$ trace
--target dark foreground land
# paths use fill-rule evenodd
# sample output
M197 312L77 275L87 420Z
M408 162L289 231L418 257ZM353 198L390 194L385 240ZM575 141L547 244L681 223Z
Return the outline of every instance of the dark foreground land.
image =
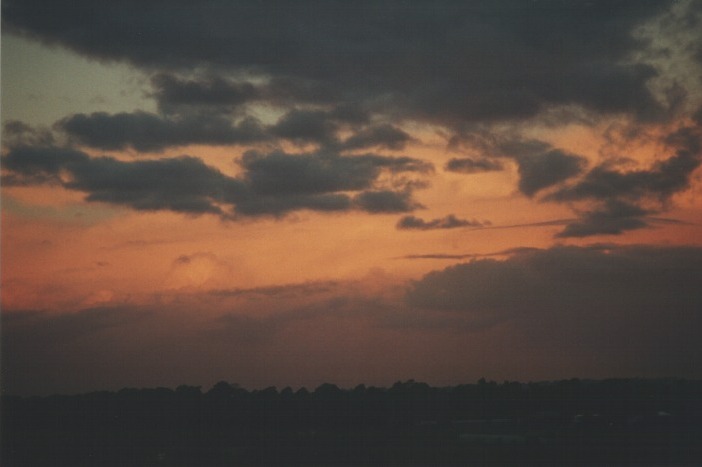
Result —
M2 467L29 466L409 466L538 465L702 465L702 381L638 380L568 381L542 383L488 382L437 389L411 380L385 388L359 386L348 391L326 383L313 391L270 388L251 392L222 381L203 394L199 387L133 389L68 396L30 397L2 396Z

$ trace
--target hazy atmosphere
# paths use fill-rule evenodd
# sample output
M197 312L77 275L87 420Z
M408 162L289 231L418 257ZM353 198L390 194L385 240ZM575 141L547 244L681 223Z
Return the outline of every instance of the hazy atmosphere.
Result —
M246 387L387 384L411 378L439 386L479 380L638 377L702 377L702 1L487 0L483 1L114 1L2 0L2 391L23 396L188 384L209 387L222 379Z

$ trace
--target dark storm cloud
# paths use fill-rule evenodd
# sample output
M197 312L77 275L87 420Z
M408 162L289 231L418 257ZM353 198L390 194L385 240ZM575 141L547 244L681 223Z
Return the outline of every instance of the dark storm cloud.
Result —
M661 138L661 143L675 151L672 156L658 161L647 168L624 170L610 159L588 169L586 157L568 153L540 140L505 139L493 134L478 133L460 135L469 145L478 149L487 163L504 159L514 160L517 166L519 177L518 185L520 192L541 202L555 202L568 204L578 215L578 219L565 222L560 220L556 224L566 223L566 228L556 237L583 237L597 235L617 235L627 231L649 227L656 214L669 208L672 196L689 188L692 175L702 162L700 128L696 127L683 127ZM469 174L473 169L473 159L452 159L447 166L447 170L466 167Z
M284 115L273 125L268 129L271 135L280 138L286 139L296 143L310 143L339 150L355 150L375 147L393 150L400 150L412 139L409 134L398 128L389 124L368 125L354 132L342 142L338 141L338 131L344 126L350 125L355 128L367 123L367 115L357 108L346 106L340 106L329 110L292 110Z
M336 131L338 127L336 123L331 120L326 112L320 111L293 110L282 117L270 130L272 134L278 137L301 143L316 143L322 145L327 145L334 142Z
M700 107L693 115L692 117L696 124L702 126L702 107Z
M519 176L518 187L520 192L529 197L533 197L542 191L559 185L581 174L587 166L587 159L581 155L572 154L552 146L544 141L509 137L505 138L498 135L478 132L479 133L458 135L454 138L454 142L465 140L470 145L480 151L480 156L469 158L456 158L449 160L445 166L445 170L453 172L469 174L497 170L501 170L503 166L502 159L510 159L516 162Z
M519 174L520 176L519 185L519 190L527 196L532 196L539 191L564 181L581 173L585 165L586 160L582 157L568 154L558 150L551 150L545 153L529 155L517 158Z
M402 217L398 222L396 227L401 230L424 230L447 229L466 227L484 227L485 223L475 220L470 220L457 218L455 215L451 214L443 218L439 218L427 221L417 217L410 215Z
M370 188L384 169L392 173L410 172L426 173L432 170L432 166L425 162L407 157L388 157L375 155L341 156L333 152L290 154L280 151L265 153L249 150L241 159L239 163L246 171L245 178L256 193L281 195L293 193L307 194L340 191L356 191Z
M51 147L18 147L10 150L7 154L2 157L2 165L4 169L9 170L17 175L26 176L31 179L35 176L39 176L43 178L50 178L60 181L59 176L59 172L64 168L79 165L84 163L89 159L87 155L77 150Z
M702 292L697 285L702 268L702 249L694 247L620 247L607 245L587 248L563 247L519 253L504 261L485 259L455 266L431 273L413 285L407 297L410 304L428 309L441 309L464 318L464 323L453 323L473 329L516 329L518 334L511 338L509 347L520 352L539 351L556 352L576 367L578 363L587 362L616 373L672 375L677 374L694 374L702 359L696 331L702 323Z
M657 162L649 169L620 172L607 165L601 165L594 168L580 181L573 186L565 187L550 195L548 199L558 201L574 201L587 199L606 200L618 197L629 197L635 199L650 197L665 200L675 193L688 188L691 174L700 164L700 155L687 150L680 150L673 156L665 160Z
M668 135L664 140L666 144L677 148L675 154L663 160L658 161L649 168L623 172L606 163L594 167L575 183L565 186L546 196L545 200L561 202L586 202L592 205L581 213L580 218L567 226L558 236L563 237L580 237L603 234L619 234L625 231L643 228L650 226L651 216L667 208L672 196L688 188L690 184L692 174L702 163L699 128L684 127Z
M699 286L699 278L702 273L702 249L695 247L679 247L609 246L603 245L592 247L556 247L546 250L535 250L518 253L505 260L485 259L475 260L430 273L412 285L406 299L412 306L456 312L465 317L467 326L480 327L512 324L532 344L572 355L586 353L609 361L618 360L626 354L631 361L627 364L647 368L657 367L658 371L675 373L683 362L702 363L702 353L695 330L702 326L702 290Z
M59 121L53 126L79 143L91 147L106 150L119 150L131 147L139 151L150 152L192 144L229 145L244 145L283 139L298 144L311 144L337 151L356 150L374 147L395 150L402 149L412 138L405 132L389 124L371 125L366 126L366 114L356 108L345 106L334 107L327 110L302 110L294 109L286 113L275 123L267 126L250 116L234 120L226 114L234 111L234 105L218 93L226 94L226 90L213 90L214 84L188 82L183 85L184 89L171 89L163 91L164 86L155 94L163 116L141 111L113 114L98 112L90 114L74 114ZM18 140L22 137L27 142L32 135L37 140L40 130L33 129L23 122L9 122L6 133ZM344 127L354 128L354 132L343 142L339 142L337 134ZM44 141L53 136L49 131L43 131ZM160 75L160 79L171 83L172 77L166 78ZM233 94L239 90L230 90Z
M226 176L217 170L204 164L200 159L184 156L179 158L123 162L109 157L92 158L83 152L53 148L33 148L25 147L13 149L2 158L3 168L12 172L19 182L32 183L39 177L56 182L68 189L84 192L88 201L98 201L127 206L139 210L167 210L195 214L208 213L225 214L217 204L225 199L240 196L246 189L241 182Z
M229 219L236 215L270 215L281 216L292 211L306 209L317 211L344 211L359 209L372 213L405 212L419 206L412 198L411 190L407 188L398 191L375 188L378 177L385 173L391 176L413 172L423 173L432 168L425 163L408 157L388 157L373 155L346 157L333 154L287 154L280 152L265 154L250 152L244 155L240 163L244 171L240 178L230 177L192 156L126 162L107 156L93 158L80 151L53 147L16 147L2 157L4 173L3 182L10 185L25 185L52 183L85 193L87 201L97 201L126 206L138 210L165 210L193 214L213 213Z
M702 122L697 122L697 126L689 126L683 127L667 135L663 140L664 143L677 149L678 153L683 152L687 152L699 156L702 151Z
M316 80L305 79L288 76L272 76L266 88L266 93L267 99L271 104L281 106L288 106L297 103L319 105L332 105L338 103L339 97L337 91L331 83L324 82ZM356 106L358 102L353 102L347 101L343 106Z
M43 128L44 129L35 128L23 122L15 120L9 120L3 125L2 136L2 141L5 146L16 146L24 144L29 144L39 146L54 145L54 136L50 130Z
M188 70L195 69L254 72L269 77L271 84L280 83L296 99L320 102L363 102L380 112L401 112L408 117L448 123L528 118L551 106L576 105L601 113L626 113L649 120L663 111L647 87L647 81L658 73L652 65L626 62L643 44L631 36L633 28L667 8L670 1L556 1L524 2L511 0L470 2L444 1L428 3L385 1L353 2L307 0L290 4L277 2L165 1L102 3L83 1L18 0L3 2L3 17L6 29L70 48L91 58L125 61L150 70Z
M198 114L177 118L168 118L145 112L139 111L131 113L110 114L103 112L89 114L75 114L56 123L57 127L82 144L104 150L119 150L132 147L138 151L159 151L169 147L193 144L219 144L223 145L248 144L264 141L268 138L264 128L258 121L250 117L245 118L235 124L227 118L211 114Z
M560 246L545 250L533 249L517 252L506 260L484 259L476 260L430 273L414 283L407 296L410 303L418 306L448 309L467 313L486 314L501 319L529 320L548 315L568 316L585 312L584 319L604 312L633 313L644 319L647 313L681 313L697 315L696 319L702 319L698 312L702 303L702 290L697 286L702 268L702 249L695 247L663 247L596 245L588 247Z
M154 90L152 95L156 100L160 111L167 114L177 113L184 108L188 110L195 109L202 107L219 109L224 112L230 112L243 105L260 97L260 91L252 84L248 82L232 82L216 76L197 79L185 79L173 74L163 73L158 73L151 78L151 83Z
M454 158L448 161L444 167L446 171L470 174L492 171L499 171L503 169L502 165L498 160L481 157L482 158Z
M536 140L515 140L498 143L494 149L497 156L513 158L517 162L519 175L519 190L524 194L531 197L540 191L565 181L580 174L586 166L587 160L581 156L567 153L555 148L544 142Z
M353 125L362 125L370 123L370 116L369 111L363 108L356 103L346 103L335 106L329 113L330 117L340 122Z
M615 200L610 200L603 205L590 211L583 213L578 220L568 224L563 231L557 234L557 237L583 237L602 234L613 235L620 234L625 231L638 229L650 226L645 218L651 213L638 206Z

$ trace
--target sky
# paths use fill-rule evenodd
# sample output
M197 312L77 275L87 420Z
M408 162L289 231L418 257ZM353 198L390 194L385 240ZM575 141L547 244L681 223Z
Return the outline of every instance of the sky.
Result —
M107 1L7 0L2 2L2 222L1 227L2 391L27 395L189 384L208 388L221 379L247 388L381 385L414 378L435 385L470 383L479 379L532 381L563 378L658 377L702 378L702 43L702 1L593 0L361 1Z

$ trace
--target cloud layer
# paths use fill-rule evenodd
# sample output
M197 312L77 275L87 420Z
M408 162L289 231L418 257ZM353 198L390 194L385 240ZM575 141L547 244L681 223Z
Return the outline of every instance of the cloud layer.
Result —
M425 309L440 309L463 317L466 326L479 329L514 325L531 344L541 342L546 347L573 354L590 353L598 359L628 360L631 366L638 359L641 368L656 368L662 374L675 374L685 368L686 374L693 370L692 361L700 362L702 356L693 330L702 324L702 292L698 286L699 277L702 272L702 249L695 247L664 247L597 245L589 247L555 247L545 250L527 249L516 252L505 260L477 259L430 273L412 285L407 296L407 303Z
M148 70L186 71L195 68L217 71L245 71L268 79L267 87L301 102L360 102L371 108L398 111L412 118L446 122L490 121L530 117L551 106L577 105L601 113L627 113L642 119L656 118L663 108L645 84L658 73L652 65L625 61L643 44L632 36L632 29L665 10L670 1L570 2L546 1L535 4L509 0L462 3L447 0L426 5L381 1L348 3L308 1L291 5L276 3L265 9L255 1L229 3L212 0L195 5L188 2L123 2L118 5L35 0L3 2L3 17L6 27L54 44L61 44L94 59L126 61ZM223 106L225 102L235 107L261 96L255 87L210 76L199 83L161 77L154 80L161 103Z
M372 213L409 212L419 206L411 199L412 185L394 189L384 187L379 181L381 175L423 174L432 169L430 164L408 157L391 157L369 154L358 156L343 156L333 153L287 154L283 152L262 153L248 152L239 160L244 172L240 178L228 176L193 156L147 160L124 161L108 156L92 157L81 151L55 147L15 147L2 157L3 168L7 173L2 181L7 185L57 184L67 189L86 193L86 200L110 203L147 211L166 210L191 214L213 213L229 219L239 215L283 215L294 210L335 211L362 210Z
M67 117L56 123L56 127L83 145L105 150L120 150L131 148L141 152L159 151L169 147L176 147L194 144L233 145L251 144L264 141L269 138L260 122L252 118L246 118L236 123L217 115L193 115L180 118L168 118L145 112L138 111L131 113L110 114L103 112L94 113L89 115L77 114Z
M590 206L582 212L578 221L567 226L558 236L563 237L581 237L600 234L619 234L626 231L645 227L649 225L647 218L666 209L674 195L689 188L694 173L702 163L702 154L701 150L702 133L699 127L683 127L664 138L670 147L677 148L672 156L658 161L648 168L625 171L619 170L605 163L593 167L580 179L564 186L546 196L545 200L570 203L586 201Z
M200 186L171 203L173 194L163 181L158 188L131 190L116 182L101 191L85 179L62 186L87 192L88 199L118 203L137 209L168 209L184 212L212 212L229 215L234 204L238 214L282 214L299 209L407 213L423 205L411 197L416 184L400 181L399 173L429 174L429 163L374 154L424 143L418 135L437 127L448 141L467 140L471 156L454 157L444 163L444 170L465 175L517 168L517 192L536 201L567 204L579 217L557 235L562 238L617 234L650 226L649 218L667 209L674 195L688 188L700 161L699 128L685 127L667 138L674 155L648 166L626 171L608 161L589 162L585 156L525 135L528 125L546 122L552 126L617 118L642 127L667 123L696 111L699 80L671 79L668 59L695 61L694 38L694 19L702 15L698 2L624 0L615 2L483 0L466 4L450 0L422 4L390 0L353 2L306 0L290 5L249 0L233 4L216 0L197 3L153 1L95 5L88 1L8 0L2 7L5 31L65 47L91 59L129 63L145 74L152 89L145 97L154 100L158 111L71 113L55 123L53 133L11 120L5 127L9 149L35 145L37 152L66 140L70 147L155 154L171 148L192 145L238 146L248 151L240 162L244 172L240 179L226 180L191 161L192 169L215 183L210 189ZM405 216L397 226L418 230L469 225L470 221L449 218L424 221ZM138 165L119 165L124 170L144 171L146 166L166 168L178 178L186 163L165 161ZM663 27L676 16L691 19L676 26L678 36ZM395 174L394 183L381 183L382 174ZM31 176L22 174L24 184L48 174Z
M25 310L3 310L3 367L9 392L46 393L54 390L75 392L90 388L117 389L126 385L212 384L226 376L250 388L279 384L315 386L325 381L343 385L380 384L411 376L429 380L444 372L441 382L456 384L464 382L465 371L516 378L532 378L669 376L699 378L702 361L698 332L702 323L702 292L698 285L702 267L702 249L695 247L667 247L601 245L586 247L556 247L548 249L515 249L503 259L481 258L433 272L410 284L387 282L379 289L376 278L357 282L337 281L300 283L248 289L222 289L178 294L165 303L160 295L62 314ZM194 261L193 256L180 256L176 262Z
M8 57L10 108L3 107L2 168L3 212L2 346L3 390L32 393L235 381L247 386L388 384L413 377L443 386L487 377L498 380L641 376L702 377L702 288L702 251L699 238L702 148L702 0L298 0L121 0L6 0L2 2L3 64ZM610 241L615 235L623 243L583 246L587 238ZM652 245L623 245L643 238Z

